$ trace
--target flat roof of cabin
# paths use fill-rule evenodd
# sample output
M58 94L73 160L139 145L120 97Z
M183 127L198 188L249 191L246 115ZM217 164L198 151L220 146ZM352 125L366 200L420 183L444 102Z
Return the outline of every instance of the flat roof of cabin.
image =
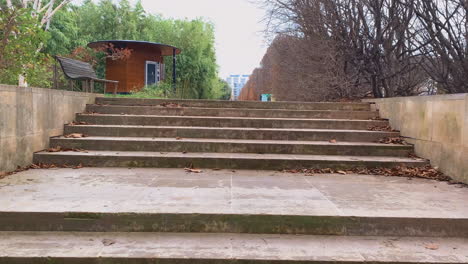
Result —
M172 56L173 54L173 49L176 49L176 54L180 54L181 50L178 48L173 46L160 43L144 41L126 40L104 40L100 41L90 42L87 46L91 48L98 48L103 44L108 44L110 43L119 48L125 48L128 44L137 45L144 47L151 47L158 48L162 51L162 56Z

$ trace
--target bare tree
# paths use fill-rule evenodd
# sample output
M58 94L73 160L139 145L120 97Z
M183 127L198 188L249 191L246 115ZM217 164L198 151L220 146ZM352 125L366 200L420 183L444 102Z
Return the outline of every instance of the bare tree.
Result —
M407 3L407 5L414 5L416 14L420 25L418 37L413 40L420 46L420 51L424 56L424 62L422 66L435 82L439 89L449 93L457 93L468 92L468 30L467 11L468 13L468 2L465 0L447 0L443 1L437 0L435 1L418 1L414 3Z
M371 91L375 97L380 97L400 95L409 95L428 78L420 68L420 54L417 44L413 40L419 34L415 29L418 21L415 15L416 6L396 0L263 0L262 4L267 10L266 20L269 34L286 34L300 38L306 43L314 43L319 42L326 43L327 51L323 54L327 59L320 65L328 70L321 77L337 97L346 97L359 96L360 88L365 87Z

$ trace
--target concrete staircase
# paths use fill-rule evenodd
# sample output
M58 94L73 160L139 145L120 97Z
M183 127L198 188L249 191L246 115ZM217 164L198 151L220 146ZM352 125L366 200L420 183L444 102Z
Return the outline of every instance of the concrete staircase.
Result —
M397 132L369 131L370 127L388 127L388 121L378 119L378 113L371 110L371 105L367 103L334 103L236 102L193 100L160 100L105 98L99 98L96 105L88 105L86 113L77 115L76 121L79 125L66 125L64 134L83 134L87 137L77 138L60 137L51 139L51 147L55 148L59 146L65 149L81 149L87 151L63 152L42 152L35 155L34 159L35 163L115 167L202 168L275 170L309 168L323 168L346 169L358 167L374 167L417 166L426 165L427 161L408 157L413 146L376 143L382 138L399 136Z
M391 167L401 165L418 166L428 164L425 160L409 158L412 146L374 143L381 138L398 136L397 132L369 131L368 126L387 126L389 122L375 119L378 115L367 103L275 103L196 101L169 101L182 107L167 106L168 101L101 98L87 109L88 114L79 114L76 121L85 123L66 126L66 134L87 134L82 138L59 137L51 139L51 146L83 150L63 152L40 152L35 155L35 162L74 165L81 164L97 168L40 170L31 170L0 180L0 264L58 263L185 264L216 264L395 263L468 263L468 191L445 183L424 180L364 175L318 175L310 176L277 171L288 168L313 167L351 168L362 166ZM204 168L201 173L190 173L180 169L189 166Z

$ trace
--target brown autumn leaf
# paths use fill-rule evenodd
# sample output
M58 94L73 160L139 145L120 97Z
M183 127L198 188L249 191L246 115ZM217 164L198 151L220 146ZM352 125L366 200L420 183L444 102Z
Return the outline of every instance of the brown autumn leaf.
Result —
M335 144L337 143L337 140L335 139L333 139L329 141L330 143Z
M429 243L431 244L426 244L425 247L426 249L433 250L437 250L439 249L439 245L434 243Z
M71 134L63 136L66 138L82 138L87 137L87 135L79 133L73 133Z
M67 125L72 126L87 125L89 125L89 123L82 121L79 122L75 121L70 123Z
M202 173L203 171L199 169L189 168L185 168L185 171L192 173Z
M58 146L54 148L50 148L45 151L49 152L61 152L62 150L61 146Z
M340 170L336 172L339 174L346 175L347 175L347 172Z
M103 245L106 246L110 246L116 243L116 241L111 239L103 239L102 242Z
M380 131L393 132L397 132L397 130L395 130L389 125L373 125L375 126L370 126L369 125L368 130L373 131Z
M184 138L178 137L176 137L176 140L182 140Z

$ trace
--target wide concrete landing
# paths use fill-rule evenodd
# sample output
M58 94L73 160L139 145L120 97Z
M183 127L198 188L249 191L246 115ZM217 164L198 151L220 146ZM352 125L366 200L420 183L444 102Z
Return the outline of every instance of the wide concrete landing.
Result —
M48 231L57 220L57 229L67 228L65 220L76 219L70 229L81 230L86 221L82 219L103 221L103 225L114 224L116 229L148 231L161 230L170 232L176 230L182 232L203 231L208 232L287 233L369 235L376 234L442 236L468 236L468 189L436 181L390 177L357 175L327 175L305 176L301 174L288 174L279 172L208 170L198 174L186 172L182 169L134 169L86 168L77 170L70 169L32 170L10 176L0 181L0 230ZM148 226L130 226L127 221L154 221ZM93 231L110 230L101 224L83 230ZM116 221L121 221L123 227L119 227Z
M468 263L468 239L444 238L364 237L308 236L274 235L218 234L156 233L111 233L21 232L0 232L0 263L29 263L82 263L101 263L106 260L110 263L147 263L148 260L161 260L153 263L205 263L276 263L280 264L293 263Z

